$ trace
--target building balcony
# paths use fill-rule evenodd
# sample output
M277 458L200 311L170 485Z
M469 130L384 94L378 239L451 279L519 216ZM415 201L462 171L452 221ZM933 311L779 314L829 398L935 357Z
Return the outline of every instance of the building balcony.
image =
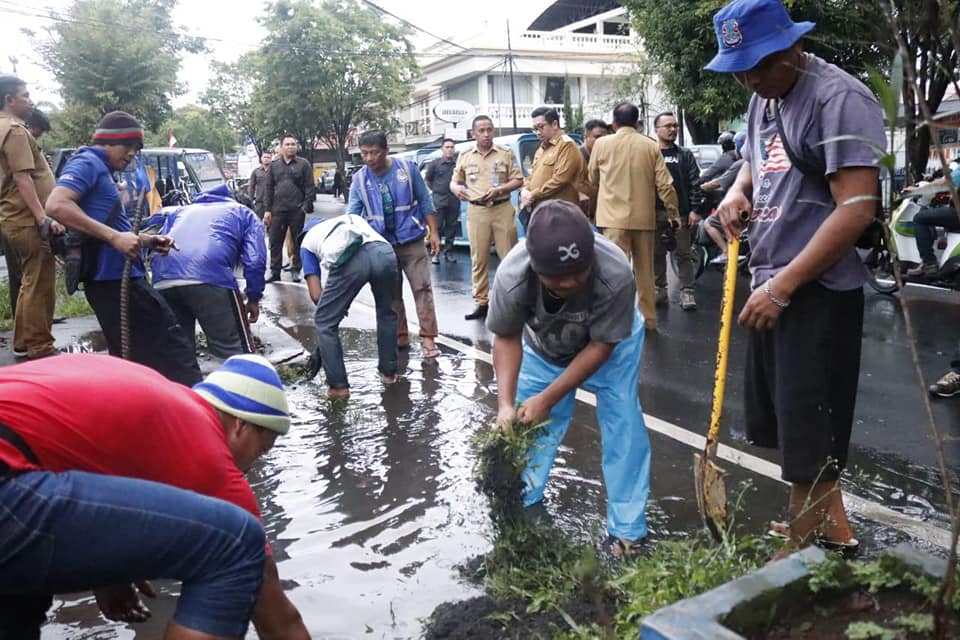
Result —
M627 36L591 34L586 34L571 32L541 31L525 31L520 33L513 46L517 50L593 53L630 52L637 49L632 37Z

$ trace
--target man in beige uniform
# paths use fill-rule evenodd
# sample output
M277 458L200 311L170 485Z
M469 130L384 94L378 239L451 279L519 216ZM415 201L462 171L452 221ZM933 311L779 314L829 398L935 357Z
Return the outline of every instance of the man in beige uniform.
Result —
M55 184L55 179L35 140L24 124L24 119L31 114L32 104L25 82L15 76L1 75L0 80L0 223L0 228L14 254L21 276L21 284L14 320L14 352L17 357L39 358L57 353L51 329L55 302L55 264L48 240L51 234L63 234L63 227L45 216L44 204Z
M551 199L559 199L568 201L579 206L580 196L576 187L581 173L583 160L578 146L573 139L565 135L559 124L559 117L555 108L539 107L532 112L533 128L542 144L534 156L532 169L520 196L520 206L532 211L540 201Z
M638 307L645 321L647 331L655 331L657 326L655 306L654 279L654 258L656 222L655 201L658 194L666 209L672 225L679 225L678 201L671 176L656 141L636 131L639 109L633 104L621 103L614 108L614 126L616 134L598 139L594 144L588 171L590 183L598 187L596 224L610 240L617 244L632 261L638 296Z
M466 320L484 319L488 310L489 277L488 272L491 236L494 242L498 256L502 260L517 242L518 236L514 218L515 209L510 200L510 193L522 186L523 180L521 169L512 151L508 148L493 144L494 127L491 119L485 115L478 115L473 119L472 132L476 142L475 148L460 154L451 181L450 190L459 200L467 202L467 232L470 246L473 296L476 306L472 312L464 316Z

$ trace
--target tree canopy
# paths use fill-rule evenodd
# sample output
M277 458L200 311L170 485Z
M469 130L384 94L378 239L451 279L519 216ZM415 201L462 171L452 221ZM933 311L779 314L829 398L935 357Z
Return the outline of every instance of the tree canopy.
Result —
M278 0L269 5L262 21L268 33L256 64L252 111L261 114L275 134L290 133L299 138L302 148L311 149L314 140L323 140L338 152L338 162L342 164L349 136L357 128L377 127L392 131L397 125L392 114L407 101L417 70L407 29L384 21L376 11L350 0L326 0L318 6L307 0Z
M642 37L644 48L661 78L663 87L670 98L683 109L687 125L697 143L711 142L716 138L719 122L734 119L744 113L750 96L729 74L720 74L702 69L716 53L717 43L711 16L727 2L723 0L623 0L631 15L633 26ZM818 24L805 40L807 49L849 71L864 77L867 66L880 66L890 61L892 37L875 3L858 0L785 0L794 21L811 20Z
M240 134L223 117L203 107L190 105L176 109L155 133L147 136L145 141L148 146L167 146L170 132L176 137L178 147L191 147L205 149L219 155L233 150L240 141Z
M56 119L62 133L75 144L88 141L94 125L104 113L120 109L132 113L150 130L156 130L171 113L170 99L182 92L177 80L182 53L202 51L201 41L181 35L175 30L170 17L176 0L77 0L66 10L66 17L55 22L38 41L38 49L45 67L51 71L59 84L65 107Z

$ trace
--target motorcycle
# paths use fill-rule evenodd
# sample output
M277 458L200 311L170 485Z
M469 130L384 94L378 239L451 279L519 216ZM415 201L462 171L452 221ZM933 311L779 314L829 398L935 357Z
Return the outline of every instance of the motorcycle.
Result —
M721 249L713 241L704 229L704 225L710 224L708 217L699 222L696 228L692 230L690 258L694 266L694 279L699 279L702 274L710 268L721 273L724 269L724 262L715 262L722 254ZM740 235L740 253L738 257L738 263L741 273L746 273L750 252L749 239L745 228ZM670 253L670 264L675 275L679 276L679 261L676 251Z
M886 220L883 238L879 245L869 250L861 250L861 257L869 272L868 283L878 293L894 293L899 289L893 269L898 269L905 284L920 284L948 290L960 290L960 232L947 232L938 227L938 236L934 246L939 272L932 278L911 278L906 275L907 270L922 263L916 243L913 218L922 209L926 199L921 195L903 199Z

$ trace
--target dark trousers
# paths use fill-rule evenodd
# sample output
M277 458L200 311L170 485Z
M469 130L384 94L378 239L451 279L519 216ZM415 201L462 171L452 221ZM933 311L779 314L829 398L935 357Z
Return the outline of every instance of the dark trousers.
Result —
M294 211L274 211L269 229L270 257L270 268L272 276L279 276L282 270L283 252L283 246L287 231L289 228L294 246L291 270L298 273L301 269L300 250L300 235L304 226L305 214L302 208Z
M399 276L397 258L391 246L384 242L372 242L363 245L347 263L331 269L316 310L317 341L327 385L335 389L349 388L344 362L342 344L339 334L339 326L354 299L364 285L370 283L376 306L378 363L378 371L390 377L398 372L398 348L397 313L394 307L394 292Z
M209 352L217 357L225 359L231 356L253 352L247 324L244 319L244 309L238 291L207 284L194 284L171 287L159 291L173 311L193 350L196 350L196 325L198 321L206 338Z
M171 380L189 386L199 383L202 379L195 352L172 310L160 294L142 277L130 280L128 318L130 330L130 355L132 360L155 370ZM93 309L105 336L110 354L119 357L121 353L120 292L121 281L85 282L84 289L86 299Z
M936 259L933 247L936 239L936 227L943 227L948 231L960 231L960 219L955 209L950 206L924 208L913 217L915 237L919 253L924 263L935 264Z
M11 317L16 317L16 309L21 283L21 271L12 246L4 235L0 232L0 244L2 247L7 269L10 304L11 308Z
M849 291L832 291L814 281L797 290L773 329L749 332L744 390L746 433L748 441L760 447L779 448L782 454L782 479L797 484L836 480L846 463L853 422L860 366L864 300L862 288Z
M439 234L443 242L443 248L447 251L452 250L454 246L454 240L460 233L460 218L461 206L460 201L455 198L451 195L444 198L435 198L436 214Z

